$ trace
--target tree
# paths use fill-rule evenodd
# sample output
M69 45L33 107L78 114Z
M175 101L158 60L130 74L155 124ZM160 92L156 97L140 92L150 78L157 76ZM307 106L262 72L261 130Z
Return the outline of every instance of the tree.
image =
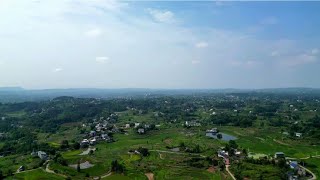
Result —
M122 173L125 171L125 167L121 164L117 162L119 161L116 160L113 160L111 163L111 171L114 172L118 173Z
M3 179L3 174L1 170L0 171L0 179Z
M247 150L244 148L242 151L242 152L246 157L248 155Z
M76 150L80 149L80 143L76 142L72 145L74 147L72 148Z
M145 148L139 147L138 152L140 152L142 156L148 156L150 154L147 148Z
M217 138L220 139L222 139L222 134L218 133L220 134L217 134Z
M238 146L234 140L230 140L229 142L230 148L237 149Z
M200 148L201 147L197 144L195 148L193 150L194 153L200 153L201 152Z
M61 143L60 148L63 149L69 148L69 144L68 140L63 140Z
M80 172L81 168L80 170L80 161L78 161L77 166L77 172Z
M10 168L7 173L8 176L12 176L13 174L12 170Z
M183 149L186 147L184 143L185 142L180 142L179 147Z
M156 128L155 124L151 124L150 127L151 130L157 129Z

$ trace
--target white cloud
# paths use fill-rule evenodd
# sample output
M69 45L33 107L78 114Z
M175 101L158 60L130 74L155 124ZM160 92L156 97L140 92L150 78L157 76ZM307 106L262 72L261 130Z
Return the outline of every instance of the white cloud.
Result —
M208 47L208 43L206 42L199 42L195 44L195 47L200 48L204 48Z
M92 29L91 29L85 32L85 35L89 37L96 37L100 36L103 32L100 28L94 28Z
M262 62L254 60L243 61L239 61L239 60L237 61L232 61L231 60L230 65L235 66L242 67L251 68L256 67L262 64Z
M285 57L283 61L281 62L285 65L290 66L295 66L314 63L317 61L317 57L313 55L305 53L306 54L297 54L299 55Z
M275 17L268 17L266 18L262 20L261 20L260 24L265 25L273 25L278 23L278 19Z
M170 11L166 10L161 10L149 8L147 10L151 16L152 16L155 21L165 23L169 23L174 22L174 13Z
M274 51L270 53L272 54L271 55L272 57L279 56L279 52L278 51Z
M241 66L243 63L239 61L230 61L230 63L229 61L230 65L235 66Z
M52 72L60 72L64 70L61 68L56 68L52 70L54 71Z
M319 53L319 49L315 48L311 50L311 54L313 55L317 55Z
M96 57L96 62L99 63L103 64L108 63L110 63L109 57L105 57L103 56L101 57Z
M104 10L115 11L119 11L119 10L128 6L128 3L120 1L114 0L82 0L80 1L85 5L90 6L96 8L100 8ZM69 1L73 1L75 0L71 0Z
M191 64L200 64L200 61L198 60L193 60L192 59Z

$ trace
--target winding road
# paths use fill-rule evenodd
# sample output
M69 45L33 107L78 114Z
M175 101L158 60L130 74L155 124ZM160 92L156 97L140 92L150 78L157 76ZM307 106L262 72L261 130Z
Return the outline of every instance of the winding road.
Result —
M312 178L309 178L309 180L316 180L317 178L317 177L312 171L308 169L303 166L299 165L299 167L303 169L312 175Z

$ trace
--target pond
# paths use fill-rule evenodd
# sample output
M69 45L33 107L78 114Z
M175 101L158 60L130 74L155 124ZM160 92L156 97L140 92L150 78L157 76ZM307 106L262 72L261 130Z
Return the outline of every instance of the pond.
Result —
M222 139L220 140L227 141L231 140L235 140L238 139L234 136L224 133L219 132L219 134L223 135L222 136ZM206 136L216 139L218 139L217 136L217 134L210 133L206 133Z

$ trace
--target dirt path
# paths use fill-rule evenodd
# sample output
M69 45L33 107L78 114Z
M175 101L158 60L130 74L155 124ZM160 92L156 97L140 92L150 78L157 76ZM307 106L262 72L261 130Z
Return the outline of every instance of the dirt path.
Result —
M109 171L106 175L102 175L101 178L104 178L112 175L112 172Z
M184 155L195 156L199 156L205 158L207 157L205 156L200 154L188 153L177 152L171 151L157 150L150 150L148 151L154 152L158 152L159 154L162 153L175 154Z
M264 141L266 140L260 137L255 137L258 139L262 141Z
M161 158L163 160L164 159L161 153L159 153L160 160Z
M232 173L230 172L229 167L231 165L226 165L226 170L229 174L233 180L237 180L236 179Z
M305 170L312 175L312 178L309 178L309 180L316 180L317 178L317 176L310 170L300 165L299 166L299 167Z
M154 180L154 174L152 173L148 173L144 174L148 177L148 180Z
M94 150L95 152L96 148L92 148L90 147L85 151L84 151L80 154L78 155L88 155L92 149L93 152Z
M51 173L55 174L55 172L54 171L49 169L49 163L47 163L45 171L49 173Z
M313 158L320 158L320 155L315 155L317 156L310 156L312 157L309 156L301 158L298 158L286 157L287 161L288 160L302 159L303 160Z
M40 169L42 168L34 168L36 169L32 169L18 172L13 173L13 174L17 174L22 173L29 172Z
M45 171L49 173L55 174L65 178L68 176L61 174L57 173L52 170L49 169L50 160L49 160L44 163L48 163L46 165Z
M289 144L283 142L275 139L273 139L273 141L283 145L289 146Z

